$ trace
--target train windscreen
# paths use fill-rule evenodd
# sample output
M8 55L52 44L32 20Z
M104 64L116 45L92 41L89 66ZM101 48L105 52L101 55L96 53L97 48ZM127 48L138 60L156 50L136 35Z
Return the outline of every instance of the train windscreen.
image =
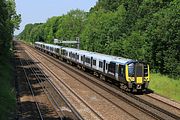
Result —
M139 63L137 63L135 69L136 78L137 77L142 77L143 75L143 64Z
M128 73L129 77L136 77L134 76L139 77L143 77L144 75L144 77L148 76L148 69L147 65L145 65L142 63L132 63L128 65Z
M134 63L132 63L128 65L128 71L129 77L134 77Z

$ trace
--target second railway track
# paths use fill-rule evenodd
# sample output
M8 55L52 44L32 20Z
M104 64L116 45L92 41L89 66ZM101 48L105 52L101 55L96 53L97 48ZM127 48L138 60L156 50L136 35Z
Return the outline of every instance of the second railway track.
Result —
M34 115L33 119L40 119L42 120L47 119L51 119L70 120L81 120L83 119L81 115L74 109L62 94L56 90L56 87L54 86L49 78L42 70L38 65L38 63L34 62L32 59L26 52L19 44L16 44L16 48L19 49L18 54L22 54L21 55L23 58L23 60L19 58L18 60L20 63L22 67L28 84L33 97L34 102L36 106L39 116L38 118L34 117L37 115ZM53 108L52 112L50 113L54 112L55 113L52 117L52 118L47 116L49 115L47 114L49 110L45 109L46 108L42 106L42 101L44 101L44 99L48 99L46 101L48 100L50 104L49 103L49 107L51 103L51 108ZM37 97L39 96L37 92L40 92L41 90L44 94L43 97ZM40 89L40 91L37 91L37 89ZM29 71L27 74L27 70ZM28 79L31 78L30 80ZM36 88L35 86L36 83ZM37 86L38 83L38 88Z

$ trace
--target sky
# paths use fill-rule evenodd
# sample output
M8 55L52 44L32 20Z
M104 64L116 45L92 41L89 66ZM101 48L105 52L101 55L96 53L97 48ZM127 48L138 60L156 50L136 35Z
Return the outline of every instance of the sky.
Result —
M95 5L98 0L15 0L16 4L16 10L17 14L21 14L21 17L22 21L20 25L20 30L16 30L15 32L15 36L16 35L23 31L24 28L26 24L33 23L42 23L46 22L47 19L52 17L55 16L60 16L64 14L65 14L71 10L76 9L84 10L85 11L89 11L91 7L95 6Z

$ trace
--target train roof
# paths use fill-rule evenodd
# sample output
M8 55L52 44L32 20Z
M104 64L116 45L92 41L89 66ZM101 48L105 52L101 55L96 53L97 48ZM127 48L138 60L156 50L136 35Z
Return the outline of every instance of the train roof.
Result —
M77 50L75 52L79 54L83 54L88 57L93 57L95 59L101 60L105 60L111 62L113 62L121 64L126 64L130 62L131 62L135 61L131 59L125 59L127 58L120 57L109 55L99 53L95 52L88 51L75 49L73 48L74 49L69 48L65 48L71 50Z
M56 48L61 48L66 50L69 51L75 52L79 54L84 55L88 57L92 57L99 60L105 60L107 61L116 63L121 64L123 65L128 63L135 62L135 60L125 58L116 56L108 55L95 52L88 51L84 50L81 50L73 48L64 47L56 45L44 43L42 42L34 42L37 44L45 44L43 45L48 46Z
M90 57L90 56L94 53L90 51L80 50L76 52L80 54L85 54L85 55Z
M104 58L107 62L108 61L121 64L125 64L130 62L134 60L123 58L124 57L120 57L109 55L98 53L94 53L92 57L97 58L103 60Z
M42 42L35 42L35 44L45 44Z
M55 45L42 42L35 42L35 44L41 44L42 46L42 44L46 46L57 48L62 48L62 46Z
M61 46L50 44L45 43L44 45L47 46L55 48L62 48L62 46Z
M78 51L78 49L73 48L63 47L62 49L69 51L73 51L71 52L75 51Z
M67 51L76 52L78 54L79 54L83 55L88 56L92 54L92 52L83 50L75 49L76 48L71 48L63 47L65 48L61 48L67 50Z

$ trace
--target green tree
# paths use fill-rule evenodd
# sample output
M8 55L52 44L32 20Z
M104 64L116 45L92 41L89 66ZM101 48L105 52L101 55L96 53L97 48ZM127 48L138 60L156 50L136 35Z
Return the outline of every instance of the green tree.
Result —
M81 43L81 49L119 56L129 58L141 60L146 61L150 64L151 68L163 74L167 74L174 77L180 75L180 54L180 46L179 48L180 40L180 34L179 30L180 22L180 14L180 1L178 0L114 0L116 1L108 0L98 0L97 4L93 7L91 9L89 13L79 10L73 10L64 15L50 18L47 22L39 25L38 24L30 25L26 26L24 31L20 34L21 38L28 40L32 42L37 41L43 41L52 43L52 39L55 38L66 40L76 39L76 37L80 37Z
M9 49L11 45L12 38L13 36L14 30L18 28L21 21L21 16L16 14L15 5L15 1L13 0L0 0L0 54L2 54L5 50L9 50Z
M56 33L56 37L60 39L69 40L77 38L75 37L80 37L81 34L84 28L87 17L87 16L86 12L82 11L77 9L78 10L71 10L71 11L66 14L68 15L64 15L60 18L59 23L58 29Z

